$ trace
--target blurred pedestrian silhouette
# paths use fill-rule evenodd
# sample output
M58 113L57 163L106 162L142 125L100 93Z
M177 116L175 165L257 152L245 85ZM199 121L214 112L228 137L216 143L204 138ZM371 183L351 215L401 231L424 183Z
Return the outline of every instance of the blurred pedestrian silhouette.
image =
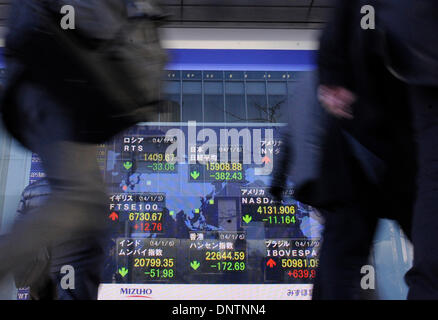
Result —
M409 200L412 194L413 186L404 184L409 175L413 176L414 163L408 158L411 145L408 144L410 137L408 127L403 127L403 122L380 131L381 138L374 141L377 146L395 148L396 141L391 136L393 130L400 126L398 133L405 138L406 146L397 150L397 154L405 158L404 165L410 172L391 163L391 159L385 158L363 144L358 136L336 118L325 112L317 98L318 78L316 72L303 76L296 89L300 94L292 103L290 111L293 115L289 124L283 131L284 148L275 166L271 192L276 198L280 199L288 175L294 184L294 198L315 207L323 213L325 221L319 267L313 293L313 299L363 299L371 296L360 288L361 267L367 264L376 227L379 218L388 218L397 220L406 232L409 232L413 200ZM363 121L363 116L355 115L353 122ZM403 203L399 203L400 196L404 199ZM397 187L401 183L403 188Z
M415 192L415 181L416 163L411 111L408 101L407 85L396 78L386 66L384 42L385 38L380 30L362 30L361 25L361 7L368 2L354 1L338 1L334 15L323 32L318 59L319 67L318 77L307 81L308 89L299 93L307 92L308 99L300 104L313 112L298 110L308 126L300 125L304 121L297 119L290 138L292 163L283 162L293 179L298 179L295 196L299 200L319 208L326 218L318 272L313 294L313 299L360 299L367 296L360 286L361 268L367 264L378 218L388 218L398 221L405 233L410 235ZM321 114L323 105L331 116ZM276 177L277 184L282 178ZM313 171L306 169L310 165Z
M386 176L396 183L384 186L384 192L390 191L397 195L390 204L397 207L388 209L391 217L401 220L414 203L411 230L405 230L411 237L414 247L414 257L413 266L405 278L409 288L408 299L438 299L438 250L434 244L437 237L438 218L435 213L438 207L438 166L437 139L438 127L437 94L438 78L438 3L434 1L414 1L406 0L387 2L357 0L353 1L339 1L332 21L327 27L323 34L319 59L320 81L319 98L326 110L340 119L344 128L348 128L358 139L384 161L389 171ZM372 6L375 16L375 29L363 29L361 9L366 5ZM334 234L341 235L342 229L333 225ZM411 165L416 163L418 168L416 177ZM325 289L321 285L319 297L324 297ZM355 252L351 251L344 256L354 257ZM381 135L385 132L390 133L385 137ZM352 97L357 97L356 104ZM332 275L326 274L327 279Z
M96 144L104 142L120 131L140 121L147 121L155 111L158 94L159 78L165 62L165 54L158 41L157 26L163 15L153 1L105 0L89 2L79 1L57 1L17 0L12 3L5 48L7 75L2 104L3 122L12 135L41 158L51 191L46 203L15 225L11 232L0 241L0 277L33 259L42 248L51 246L52 272L57 274L58 299L96 299L108 231L107 213L108 198L96 158L97 151ZM73 5L76 23L75 28L64 30L60 22L62 18L61 9L65 4ZM61 286L61 268L66 265L74 266L76 283L65 290Z

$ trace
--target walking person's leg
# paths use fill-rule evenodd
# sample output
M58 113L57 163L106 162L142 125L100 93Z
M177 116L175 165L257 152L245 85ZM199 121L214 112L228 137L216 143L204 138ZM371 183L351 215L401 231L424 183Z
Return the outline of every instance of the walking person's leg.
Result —
M438 248L436 244L438 240L438 121L438 88L413 87L411 91L411 103L414 115L414 119L417 148L418 171L416 184L417 188L412 228L412 239L414 247L414 257L413 266L406 276L406 281L409 286L408 299L438 299Z
M62 243L77 243L78 239L100 239L90 243L91 251L95 250L96 244L103 240L107 226L106 212L108 199L101 174L96 159L96 146L90 144L75 142L75 135L73 122L43 89L28 85L22 89L20 105L22 109L23 123L25 130L23 135L29 147L40 156L50 185L51 193L46 204L15 226L11 233L5 236L0 243L0 277L4 275L18 265L24 263L33 257L43 247L56 246ZM76 261L91 258L88 253L79 256L87 250L72 250L64 253L63 263L74 266ZM59 254L51 257L59 262Z
M324 211L325 225L323 235L323 241L320 253L320 265L317 271L317 276L314 284L313 295L313 300L336 300L340 299L345 300L355 300L363 298L364 292L359 285L362 277L361 268L368 263L369 254L377 223L377 218L358 205L356 206L346 206L342 208L338 208L330 212Z
M83 300L96 299L98 287L105 257L108 240L106 211L108 198L104 192L104 187L101 175L96 161L97 148L93 145L73 143L63 143L63 147L58 145L57 150L64 150L60 158L47 155L50 166L47 170L49 176L55 177L51 184L56 198L51 201L59 204L62 210L69 201L74 207L69 215L75 216L76 221L71 220L67 226L72 228L70 235L51 242L51 275L56 287L56 299L78 299ZM65 275L61 271L64 266L72 266L74 271L74 286L66 287L62 285L62 279ZM63 165L58 165L59 161Z

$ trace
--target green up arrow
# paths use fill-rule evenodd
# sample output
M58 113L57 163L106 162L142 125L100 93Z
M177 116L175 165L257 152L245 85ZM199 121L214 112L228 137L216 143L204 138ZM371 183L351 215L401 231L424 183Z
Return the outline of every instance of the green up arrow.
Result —
M200 176L200 173L196 171L194 171L190 173L191 177L195 180Z
M195 260L196 261L192 261L190 264L190 265L195 271L200 267L200 263L199 262Z
M128 273L129 272L128 269L127 269L123 267L124 268L122 268L118 270L119 274L123 277L125 277Z
M248 224L252 221L252 217L247 214L248 215L246 215L243 217L243 221L247 224Z
M130 161L126 162L123 164L126 170L128 170L133 166L132 162L128 162Z

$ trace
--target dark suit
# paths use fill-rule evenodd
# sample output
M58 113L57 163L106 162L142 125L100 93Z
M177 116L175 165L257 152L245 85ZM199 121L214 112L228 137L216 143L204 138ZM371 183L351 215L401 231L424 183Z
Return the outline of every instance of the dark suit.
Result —
M438 79L438 3L432 0L414 1L407 0L397 1L350 1L339 1L333 19L328 25L321 40L319 62L321 83L328 85L341 85L353 91L359 98L359 103L353 107L356 121L344 121L344 127L348 130L360 141L387 163L395 182L386 186L387 190L404 196L399 198L409 207L415 198L415 205L412 223L411 235L414 246L414 265L405 277L410 289L408 298L438 298L438 249L434 245L438 223L438 218L434 212L438 207L437 185L438 181L438 138L437 90ZM362 5L374 5L376 14L376 30L362 30L360 26L361 15L360 10ZM418 174L415 182L414 171L409 170L416 161L418 165ZM400 211L393 210L392 218L400 219ZM411 187L416 187L416 191L409 191ZM411 142L415 137L415 144Z
M302 80L296 89L298 94L290 107L292 116L288 125L283 131L284 148L275 165L272 193L279 198L285 181L285 174L289 175L294 184L294 196L298 200L316 207L324 214L325 224L323 235L323 243L320 254L320 263L314 288L313 299L362 299L368 293L360 289L361 267L367 264L378 218L395 218L409 235L413 200L413 176L414 168L412 146L408 118L403 122L380 129L379 138L368 137L366 146L359 139L368 133L357 129L359 125L365 126L368 113L357 113L352 124L337 120L328 114L317 101L316 90L318 79L315 74L309 73ZM377 112L372 116L383 122L379 117L384 115ZM367 105L360 101L355 106L365 108ZM391 150L376 155L378 150ZM400 146L397 140L403 141L404 147ZM398 161L401 157L406 161Z
M412 224L412 239L414 247L414 257L413 266L405 276L409 289L408 299L438 299L438 248L433 244L437 241L438 217L436 213L438 206L438 76L438 3L432 0L414 1L402 0L382 11L380 15L387 33L388 43L385 59L391 72L402 82L408 86L408 101L412 111L417 149L418 173L416 181L416 200Z
M301 131L295 130L296 136L285 136L291 143L289 152L295 149L295 153L287 156L292 158L292 179L299 177L295 197L319 208L324 213L326 221L320 258L321 262L314 288L313 299L358 299L364 297L364 291L360 289L361 267L368 263L368 257L379 217L397 220L409 236L414 199L415 149L413 141L410 110L407 102L407 86L398 80L385 68L381 53L385 43L382 31L369 31L364 34L360 28L360 6L358 1L343 1L336 11L335 16L324 31L319 54L319 82L323 84L344 86L358 95L358 100L354 105L354 120L325 119L326 124L312 114L305 115L308 124L314 126L314 131L306 132L305 126ZM315 173L306 176L313 179L310 184L301 183L303 173L309 170L297 167L297 163L315 163L309 150L299 150L293 145L299 145L301 141L307 141L301 147L315 150L315 143L320 149L318 155L321 166L318 180ZM307 90L300 90L301 94L310 96L304 105L313 110L316 106L322 108L315 99L316 85L310 81ZM327 133L321 142L315 138L314 132L320 132L322 127ZM296 127L291 124L289 128L293 131ZM320 127L315 126L316 121Z

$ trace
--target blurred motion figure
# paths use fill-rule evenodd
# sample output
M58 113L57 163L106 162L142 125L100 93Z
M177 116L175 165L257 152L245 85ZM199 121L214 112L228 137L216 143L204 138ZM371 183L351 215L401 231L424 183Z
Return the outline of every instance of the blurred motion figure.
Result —
M158 41L157 26L164 16L155 1L107 0L82 1L78 0L15 0L12 4L5 49L7 79L1 106L5 125L12 135L41 158L51 191L46 203L16 223L12 231L0 241L0 277L33 259L41 249L51 245L52 269L59 277L55 280L59 299L96 299L103 259L103 253L108 240L108 226L106 214L108 199L103 181L96 159L96 144L104 142L120 131L140 121L147 121L157 106L159 79L166 57ZM60 13L65 5L73 6L76 23L74 28L64 30L60 22L64 16ZM66 264L74 268L76 282L67 289L61 287L60 279L64 276L59 272Z
M400 168L394 171L399 176L398 183L391 186L393 191L401 191L400 195L392 203L402 202L408 206L414 201L412 227L407 232L411 237L414 247L414 257L413 266L405 276L409 288L408 299L438 299L438 250L434 244L437 240L438 216L438 165L438 78L438 2L431 0L414 1L410 0L392 1L338 1L333 19L324 32L321 42L321 48L319 60L320 76L319 99L328 112L341 119L345 126L356 127L353 132L361 130L363 122L353 120L363 114L369 116L377 106L377 111L386 113L381 128L396 128L401 124L400 130L393 130L392 139L382 149L371 147L376 154L385 159L389 169ZM361 7L370 4L374 9L376 16L375 30L369 29L361 29ZM366 136L381 140L381 131L366 130L359 139L370 145ZM413 128L414 147L409 149L410 141L403 133L407 133L404 126ZM417 166L416 178L412 181L409 166L410 161L415 161ZM399 208L392 210L392 217L399 219L403 211ZM378 129L379 118L369 118L369 123ZM408 191L411 184L414 188L412 196L402 190ZM362 103L354 104L354 96ZM411 153L415 158L411 160Z
M295 198L316 207L324 213L325 223L320 259L313 295L313 299L362 299L368 296L360 285L362 267L367 264L379 217L396 220L409 238L411 234L411 225L415 196L416 150L412 125L412 111L408 102L408 85L397 78L387 66L387 34L381 29L361 29L361 7L375 2L356 0L340 0L330 21L323 32L318 55L318 74L306 79L299 93L307 98L298 98L296 110L292 113L298 118L289 125L288 143L291 162L283 161L283 172L279 171L275 178L276 184L285 179L280 176L285 173L290 173L296 189ZM274 185L273 192L280 193ZM375 5L377 13L381 7ZM375 26L380 26L378 18Z

